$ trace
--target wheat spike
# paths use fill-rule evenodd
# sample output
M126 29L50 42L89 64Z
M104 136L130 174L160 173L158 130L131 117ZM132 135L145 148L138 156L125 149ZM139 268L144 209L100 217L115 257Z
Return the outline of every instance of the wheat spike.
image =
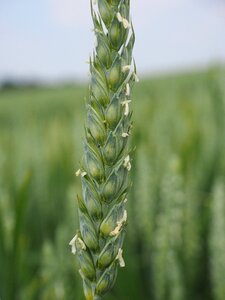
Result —
M86 108L87 114L87 124L85 132L84 151L84 157L80 168L75 174L81 178L83 196L78 198L80 228L70 243L72 247L72 252L78 255L80 266L80 273L83 280L84 293L87 300L100 299L113 287L117 274L117 266L124 267L125 263L122 254L122 249L127 218L126 204L128 191L130 183L128 174L131 168L131 162L128 143L131 127L131 92L134 84L137 79L136 68L132 58L132 53L135 37L130 18L130 0L99 0L91 3L91 11L96 39L96 45L93 55L90 59L90 66L91 80L89 90L89 97Z

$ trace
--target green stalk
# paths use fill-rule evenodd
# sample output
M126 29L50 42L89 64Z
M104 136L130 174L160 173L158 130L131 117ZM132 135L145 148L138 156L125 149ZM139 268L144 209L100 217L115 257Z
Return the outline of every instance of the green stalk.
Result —
M80 265L80 273L83 280L84 293L87 300L100 300L114 285L116 278L118 265L124 268L125 264L122 255L122 249L127 218L126 206L128 189L130 184L128 174L131 168L128 144L131 128L130 96L133 85L137 80L135 64L133 64L132 53L135 38L130 19L130 0L99 0L91 3L91 10L96 38L96 46L90 62L91 81L89 91L89 96L86 107L87 113L87 124L85 132L84 155L81 166L76 175L81 177L82 189L82 197L78 197L80 228L70 243L73 254L77 253Z

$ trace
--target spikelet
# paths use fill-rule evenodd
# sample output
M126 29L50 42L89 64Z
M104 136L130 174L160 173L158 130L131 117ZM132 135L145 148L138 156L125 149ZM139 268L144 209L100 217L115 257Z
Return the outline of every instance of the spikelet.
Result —
M83 280L84 293L87 300L100 299L113 287L116 279L118 266L124 267L125 263L122 254L122 250L125 228L127 224L127 212L125 207L129 185L129 178L128 174L131 169L131 160L128 147L131 125L131 92L134 84L137 79L136 68L132 58L132 52L135 40L133 28L130 19L130 0L100 0L91 2L91 10L96 40L96 45L93 55L90 59L91 82L89 88L89 97L87 105L87 119L86 134L84 144L84 157L80 168L75 174L81 178L83 194L78 200L80 224L80 228L70 243L73 252L78 255L80 266L80 274Z

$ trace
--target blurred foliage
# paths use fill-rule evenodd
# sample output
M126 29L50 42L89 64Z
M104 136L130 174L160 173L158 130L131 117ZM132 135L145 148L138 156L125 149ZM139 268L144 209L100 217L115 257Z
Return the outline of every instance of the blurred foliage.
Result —
M108 300L151 300L223 300L225 293L224 279L225 275L225 184L225 72L218 67L204 72L186 74L142 81L135 89L133 100L134 110L132 188L129 199L129 223L124 252L127 267L120 271L117 283ZM74 171L78 168L82 150L83 123L85 112L83 100L87 90L86 86L63 86L65 87L5 89L0 90L0 296L2 300L22 300L83 299L81 284L76 259L70 252L68 244L77 225L76 194L80 192L79 180L74 177Z

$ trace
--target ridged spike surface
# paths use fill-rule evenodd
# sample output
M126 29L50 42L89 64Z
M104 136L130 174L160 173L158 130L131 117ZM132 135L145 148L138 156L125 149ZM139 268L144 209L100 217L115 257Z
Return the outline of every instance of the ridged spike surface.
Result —
M84 293L87 300L94 300L101 299L114 285L116 278L118 265L124 268L125 264L122 255L122 249L127 219L126 203L129 186L129 173L131 166L129 151L129 138L131 131L131 113L130 108L132 87L137 79L135 63L133 65L132 52L135 38L130 18L130 0L99 0L91 3L91 11L96 39L96 44L93 56L90 60L90 68L91 78L88 102L86 107L87 115L84 146L84 155L80 169L76 174L81 176L82 190L82 197L78 198L80 228L70 243L73 253L77 253L80 266L80 273L83 280Z

